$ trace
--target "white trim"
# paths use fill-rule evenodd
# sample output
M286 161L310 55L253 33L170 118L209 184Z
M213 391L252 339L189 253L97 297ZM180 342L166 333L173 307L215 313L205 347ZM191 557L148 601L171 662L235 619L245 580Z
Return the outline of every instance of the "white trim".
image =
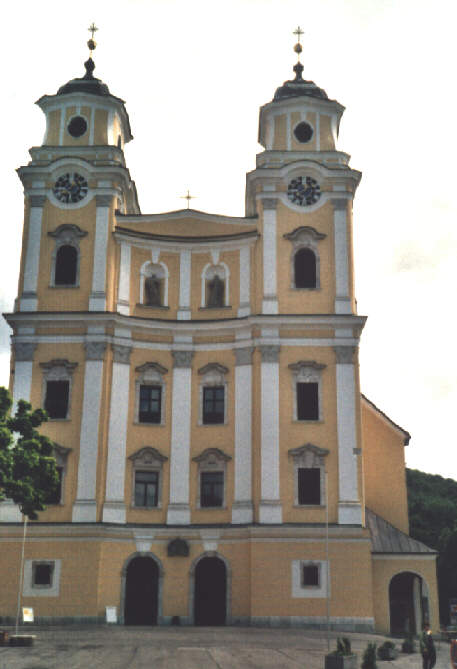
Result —
M330 588L328 582L329 569L327 569L327 561L319 560L292 560L291 565L291 598L326 598ZM301 570L306 566L317 566L319 573L319 586L304 586L302 583L302 577Z
M27 598L32 597L59 597L61 567L62 559L57 559L41 558L39 559L29 559L24 561L24 576L22 596ZM52 582L50 587L34 586L32 581L33 577L33 563L37 564L44 563L52 563L53 567L52 576Z
M404 560L412 563L416 560L436 560L438 556L438 553L434 554L424 553L425 554L409 553L405 554L372 554L372 560ZM408 571L412 571L409 568Z
M339 208L335 208L334 212L335 262L335 313L351 313L351 305L349 297L349 264L347 242L347 218L346 209Z
M40 248L42 229L43 206L31 207L29 217L28 240L25 262L23 295L20 301L21 311L36 311L37 307L37 300L36 295L40 256Z
M336 372L337 414L338 457L339 495L339 502L338 523L343 524L361 524L362 516L358 488L357 458L353 450L357 448L356 412L355 379L355 368L353 364L336 363Z
M239 279L240 283L239 306L237 316L242 317L246 316L251 313L250 298L250 293L251 289L250 285L251 281L251 251L250 246L242 246L239 251L240 274Z
M109 416L108 449L106 481L106 495L103 510L103 522L125 523L125 481L126 447L129 388L130 365L113 361L112 385Z
M95 112L96 108L93 104L90 108L91 109L90 118L89 139L89 146L93 146L94 145L94 141L95 119Z
M177 316L178 320L191 320L190 303L191 271L191 252L189 248L185 248L180 250L180 271L179 294L179 304Z
M99 433L99 422L102 388L103 368L104 364L103 360L86 360L85 367L83 399L81 422L77 490L76 500L74 505L72 518L73 522L96 522L96 482Z
M191 367L175 367L173 369L172 396L172 414L170 460L170 497L167 518L167 524L190 524L189 494L189 469L191 426L191 387L192 371Z
M278 304L276 295L277 289L277 263L276 216L276 209L264 209L263 216L263 293L262 314L278 314Z
M120 254L119 280L118 289L117 311L122 314L128 316L130 312L130 283L131 261L131 246L125 243L121 243Z
M96 206L96 222L92 286L92 292L89 299L89 311L104 311L106 308L106 274L107 252L109 224L109 206Z
M13 381L13 400L12 415L14 415L17 408L17 404L20 399L30 402L33 368L33 361L17 361L16 359Z
M252 410L252 364L235 365L235 419L234 452L234 499L232 509L232 523L253 523L252 488L252 420L251 416Z
M261 362L261 500L259 506L259 522L264 523L282 523L282 509L280 501L279 443L279 362Z

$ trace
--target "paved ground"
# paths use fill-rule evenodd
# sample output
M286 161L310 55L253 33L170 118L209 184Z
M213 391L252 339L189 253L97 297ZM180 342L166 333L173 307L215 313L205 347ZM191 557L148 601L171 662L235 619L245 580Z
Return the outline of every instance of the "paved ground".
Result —
M325 633L284 629L233 628L156 628L113 627L83 627L38 628L27 630L36 634L37 638L32 648L0 647L0 669L299 669L323 669L327 643ZM401 655L395 662L378 662L378 669L422 669L421 655L416 653L412 655ZM384 638L376 635L358 634L349 634L353 648L360 657L368 641L382 643ZM437 642L438 659L435 669L449 669L449 644ZM335 648L336 634L332 633L331 649Z

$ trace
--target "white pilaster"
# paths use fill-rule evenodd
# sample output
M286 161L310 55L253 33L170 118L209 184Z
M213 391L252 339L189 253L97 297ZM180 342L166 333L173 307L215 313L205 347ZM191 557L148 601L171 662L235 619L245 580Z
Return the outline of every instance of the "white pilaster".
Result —
M251 421L252 413L252 347L234 349L236 358L235 375L235 419L234 488L234 500L232 510L232 524L253 523L252 484L252 425Z
M340 199L332 200L334 211L335 275L336 288L335 305L335 313L340 314L351 313L351 305L349 289L349 255L347 239L347 199Z
M130 359L131 348L127 346L113 345L113 364L109 424L107 472L105 502L103 508L103 522L126 523L125 504L125 480L126 446L129 387Z
M180 274L179 297L179 306L177 316L178 320L191 320L190 298L191 276L191 253L190 249L182 249L180 255Z
M104 358L106 347L106 342L86 342L85 346L86 354L83 403L81 421L79 458L78 471L77 496L73 508L72 522L96 522L96 481L99 435L99 424Z
M240 248L240 305L238 311L238 317L243 317L248 315L251 313L250 302L251 262L250 263L251 251L250 247L246 246Z
M106 270L109 222L109 210L112 200L112 195L96 195L96 222L94 252L94 259L92 285L92 291L89 300L89 311L105 311L106 307Z
M130 313L130 282L131 260L131 245L122 242L120 252L120 262L119 281L118 292L117 311L122 314L128 316Z
M167 515L167 525L183 525L190 524L189 489L190 443L191 421L191 379L192 371L191 367L193 351L173 351L174 360L172 398L171 452L170 461L170 496Z
M262 314L278 314L277 289L277 262L276 221L276 209L278 200L275 198L267 198L262 200L263 208L263 291Z
M356 401L355 368L353 362L355 348L350 346L334 347L336 358L337 424L338 446L339 497L338 508L338 524L362 524L362 519L361 507L358 489L357 470L357 458Z
M264 345L260 347L262 357L261 370L261 499L259 509L259 523L282 523L282 509L280 499L279 443L279 346L271 345Z
M39 268L40 252L40 246L42 230L42 223L43 207L47 197L40 195L32 195L30 198L30 207L28 237L27 247L24 271L24 281L23 292L20 301L20 311L36 311L38 302L37 297L37 285Z

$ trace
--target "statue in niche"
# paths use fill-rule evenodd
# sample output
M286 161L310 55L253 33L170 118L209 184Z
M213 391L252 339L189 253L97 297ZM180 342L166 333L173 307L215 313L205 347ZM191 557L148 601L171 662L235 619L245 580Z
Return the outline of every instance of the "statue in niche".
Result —
M161 298L161 282L159 278L154 274L145 279L144 285L144 289L145 295L144 304L150 306L161 306L162 303Z
M216 274L212 280L208 281L207 287L208 291L208 295L207 304L208 307L224 307L224 287L225 289L224 281Z

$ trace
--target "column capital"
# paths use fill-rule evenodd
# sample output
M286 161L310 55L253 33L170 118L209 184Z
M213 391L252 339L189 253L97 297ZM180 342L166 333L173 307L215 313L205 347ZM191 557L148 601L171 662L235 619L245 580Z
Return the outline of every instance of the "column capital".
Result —
M106 342L94 341L89 341L84 343L85 352L86 356L86 360L103 360L104 356L107 346Z
M336 360L337 364L354 364L354 354L356 350L356 346L334 346L333 349L336 356Z
M277 198L273 198L269 197L271 198L264 198L260 201L262 201L263 209L266 210L276 210L279 199Z
M130 364L130 355L133 347L123 345L113 344L112 346L113 354L113 358L114 362L126 364Z
M30 206L33 207L43 207L46 201L46 195L30 195L29 198Z
M37 343L23 342L13 342L13 347L15 355L15 360L19 362L20 361L33 361L34 357L34 353L37 346Z
M278 345L261 345L258 347L261 353L262 362L278 362L279 358L280 346Z
M113 197L111 194L97 194L95 197L97 207L107 207L111 206L112 201Z
M346 210L347 206L349 200L348 199L339 197L339 198L330 199L333 206L334 210Z
M252 356L254 349L253 345L249 347L237 348L233 350L236 359L235 364L236 366L245 365L252 365Z
M173 366L176 368L190 368L192 364L192 359L195 352L187 350L183 351L172 351L173 361Z

